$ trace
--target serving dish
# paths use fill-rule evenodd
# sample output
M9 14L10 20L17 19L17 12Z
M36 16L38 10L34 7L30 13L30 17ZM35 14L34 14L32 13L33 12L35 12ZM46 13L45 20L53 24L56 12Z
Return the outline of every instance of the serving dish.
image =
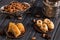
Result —
M20 16L24 14L27 10L29 10L30 7L31 9L31 5L29 3L25 2L22 2L20 3L30 6L23 11L12 12L12 13L4 11L4 7L8 6L10 4L5 5L0 8L0 12L3 14L11 15L16 16ZM13 2L9 2L12 3L17 1L11 1Z
M26 31L26 28L24 26L25 32L21 32L21 33L22 34L17 37L15 37L12 33L7 31L8 29L8 27L9 23L5 29L4 28L6 36L9 38L13 38L17 39L23 37Z

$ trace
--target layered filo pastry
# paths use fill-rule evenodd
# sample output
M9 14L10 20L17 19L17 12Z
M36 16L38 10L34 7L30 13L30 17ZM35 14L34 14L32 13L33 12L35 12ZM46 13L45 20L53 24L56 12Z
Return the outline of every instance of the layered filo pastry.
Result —
M18 26L15 23L12 22L9 23L8 32L11 32L14 36L16 38L22 34L22 30L25 32L25 29L22 23L21 23L22 25L21 26L20 25ZM24 31L23 28L24 28ZM22 29L20 30L20 29ZM21 27L21 28L20 28Z
M26 32L25 31L24 25L21 23L17 23L17 26L22 33Z

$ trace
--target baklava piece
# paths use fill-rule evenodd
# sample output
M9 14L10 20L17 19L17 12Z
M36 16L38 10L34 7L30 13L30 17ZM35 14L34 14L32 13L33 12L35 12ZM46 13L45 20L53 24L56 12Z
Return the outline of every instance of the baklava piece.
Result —
M15 37L19 37L17 36L21 35L21 33L17 26L16 27L15 23L10 22L9 25L8 32L12 32L10 33L14 34Z
M22 23L18 23L16 24L12 22L10 22L9 25L7 32L9 32L13 34L15 38L16 38L22 35L23 33L24 35L25 30L24 25Z
M44 19L44 23L46 23L46 24L52 21L49 20L51 19L46 19L48 18Z
M54 25L53 22L51 22L47 24L49 29L49 30L53 30L54 29Z
M23 33L25 32L25 29L23 24L21 23L17 23L17 26L19 30Z
M49 30L53 30L54 28L54 24L51 20L47 19L45 19L44 22L45 23L48 25Z
M41 31L45 33L48 32L48 28L47 24L43 23L40 29Z
M40 27L41 25L42 27L42 22L43 24L42 20L37 20L36 25Z

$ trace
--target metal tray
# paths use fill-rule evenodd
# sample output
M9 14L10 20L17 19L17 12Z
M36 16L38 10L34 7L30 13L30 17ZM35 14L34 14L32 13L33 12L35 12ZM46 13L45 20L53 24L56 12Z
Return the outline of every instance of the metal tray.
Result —
M39 14L41 17L42 18L46 18L41 11L43 10L41 8L43 7L39 8L37 6L33 8L34 10L31 11L31 14L25 14L23 15L23 19L22 20L18 20L18 19L14 17L10 18L6 16L8 15L4 14L0 14L0 33L2 30L3 29L6 27L7 27L8 23L11 21L18 22L22 22L24 25L26 29L26 32L23 37L22 37L18 39L13 39L7 38L7 36L6 35L2 35L0 36L0 40L31 40L32 37L36 37L36 40L48 40L41 37L41 33L40 33L36 31L35 30L33 26L33 22L32 21L33 19L37 19L38 18L34 17L36 11L39 10ZM48 33L51 35L51 39L49 40L53 40L55 34L58 27L59 21L58 17L54 18L49 18L54 22L55 28L52 32ZM40 19L39 17L38 19ZM9 1L10 0L8 0L8 1ZM11 1L12 1L13 0L11 0ZM3 2L3 1L2 0L2 2ZM2 3L2 5L3 5L3 4ZM35 8L36 8L37 9L35 9ZM33 11L33 12L32 13L32 11Z
M60 18L59 21L58 27L54 35L53 36L53 40L60 40L60 35L59 37L60 31L59 33L60 29Z
M22 20L19 20L14 17L12 18L7 18L7 16L6 15L2 15L1 13L0 18L0 28L1 30L5 28L6 26L7 28L8 23L11 21L17 22L21 22L25 25L26 31L27 32L23 35L25 36L18 39L10 39L13 40L31 40L31 39L34 35L36 38L36 40L48 40L41 37L41 33L40 33L36 31L35 31L32 20L37 18L29 14L24 15ZM48 33L52 36L50 37L53 38L53 36L57 28L59 22L56 22L59 20L55 18L49 18L54 22L55 26L55 28L52 32ZM0 39L3 40L3 39L6 40L11 40L5 36L7 35L4 36L3 34L1 37L0 35ZM43 18L42 16L41 18ZM39 19L39 18L38 17L38 19ZM51 38L51 40L52 40L52 39Z

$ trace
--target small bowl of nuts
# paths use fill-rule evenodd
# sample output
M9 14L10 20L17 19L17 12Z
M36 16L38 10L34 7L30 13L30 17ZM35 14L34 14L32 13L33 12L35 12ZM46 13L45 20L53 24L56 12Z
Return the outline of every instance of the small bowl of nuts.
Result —
M1 12L7 14L18 16L24 13L25 12L31 7L29 3L25 2L21 2L13 1L11 2L7 5L2 6L0 9Z

